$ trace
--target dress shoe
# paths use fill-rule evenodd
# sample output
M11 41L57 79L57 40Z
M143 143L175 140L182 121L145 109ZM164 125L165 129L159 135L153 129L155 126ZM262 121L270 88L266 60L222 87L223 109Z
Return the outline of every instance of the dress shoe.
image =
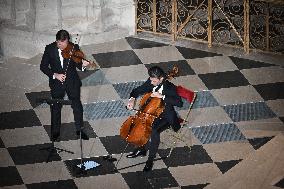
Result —
M128 158L135 158L139 156L146 156L147 151L143 149L144 150L135 150L135 151L131 153L126 156Z
M89 138L87 134L83 131L81 131L81 136L83 140L89 140ZM76 131L76 133L78 137L79 139L80 137L80 131Z
M147 160L146 163L145 168L144 166L143 172L147 172L152 170L153 165L153 161L149 160Z

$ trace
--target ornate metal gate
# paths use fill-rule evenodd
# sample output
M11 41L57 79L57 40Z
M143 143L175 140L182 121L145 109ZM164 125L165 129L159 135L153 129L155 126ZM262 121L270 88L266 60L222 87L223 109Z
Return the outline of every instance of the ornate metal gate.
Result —
M232 46L242 48L247 52L252 49L277 53L284 53L284 1L273 2L269 2L262 0L136 0L137 20L136 25L137 32L151 32L158 34L171 36L174 42L178 37L208 43L209 48L214 44L219 44Z

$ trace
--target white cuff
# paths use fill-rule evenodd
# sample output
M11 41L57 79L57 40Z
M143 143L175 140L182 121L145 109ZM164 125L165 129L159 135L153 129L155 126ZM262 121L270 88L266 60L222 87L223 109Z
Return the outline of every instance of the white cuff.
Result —
M53 73L53 79L55 79L55 75Z
M165 99L165 95L163 95L162 99L164 100Z

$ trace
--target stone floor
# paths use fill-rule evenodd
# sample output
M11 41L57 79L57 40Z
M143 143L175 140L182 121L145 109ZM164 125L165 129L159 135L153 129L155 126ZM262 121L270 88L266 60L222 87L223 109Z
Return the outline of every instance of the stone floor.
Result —
M187 41L178 41L172 44L169 40L144 34L138 36L130 37L107 43L81 47L87 56L99 64L100 70L89 70L79 73L83 83L81 94L84 110L85 129L91 139L83 142L83 153L84 161L94 161L101 165L88 170L84 175L76 174L80 163L80 140L76 137L72 111L69 105L63 107L62 114L61 141L54 143L56 147L71 151L73 154L62 151L54 154L47 163L48 152L40 149L51 146L49 105L38 103L38 99L49 97L48 78L39 71L41 55L28 60L14 57L0 64L0 99L0 189L52 189L125 188L170 188L195 189L208 188L225 189L229 188L240 189L269 189L284 188L284 67L283 56L253 52L247 56L242 50L223 47L214 47L208 51L206 44L194 43ZM130 91L147 79L147 68L157 64L168 71L176 64L179 68L179 76L171 81L177 85L181 85L196 92L197 96L189 117L189 122L181 131L183 141L179 141L175 147L172 131L162 133L159 151L152 171L148 173L142 172L146 158L127 159L124 154L119 164L103 157L109 154L118 159L126 144L118 135L121 125L132 112L124 109ZM185 102L183 108L176 109L180 116L184 116L190 104ZM174 148L170 156L165 158L172 146ZM127 153L131 151L133 146L126 148Z

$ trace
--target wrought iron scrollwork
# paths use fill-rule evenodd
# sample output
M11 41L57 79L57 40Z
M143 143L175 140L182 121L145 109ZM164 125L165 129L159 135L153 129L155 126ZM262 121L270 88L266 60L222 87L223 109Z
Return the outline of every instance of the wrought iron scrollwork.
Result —
M263 2L253 2L253 0L250 4L250 48L254 48L264 50L266 49L267 38L266 37L266 15L268 14L267 9L268 11L267 3Z
M161 34L174 34L174 36L201 41L205 41L222 44L230 45L240 47L244 46L245 50L252 49L284 53L284 3L280 4L273 3L257 0L137 0L137 31L149 31ZM212 7L209 7L209 1L212 2Z
M153 10L152 7L153 1L151 0L140 0L138 1L137 2L137 28L138 30L151 31L153 30L152 19L153 15L152 17Z
M235 46L242 46L244 37L243 34L244 32L243 27L244 19L243 17L244 13L243 0L217 0L213 1L213 24L212 28L213 38L213 42L217 43L234 45Z
M193 0L189 1L178 1L178 34L179 36L193 39L198 40L207 40L207 29L208 25L207 20L207 10L208 6L206 1L204 0Z
M172 21L172 4L171 0L157 0L157 5L156 3L157 12L156 10L157 16L156 15L157 21L157 26L156 31L162 33L166 33L170 34L171 33Z
M272 5L274 6L270 6L269 13L270 17L269 18L269 40L270 38L269 49L271 51L280 52L284 53L284 10L284 5L280 6Z

